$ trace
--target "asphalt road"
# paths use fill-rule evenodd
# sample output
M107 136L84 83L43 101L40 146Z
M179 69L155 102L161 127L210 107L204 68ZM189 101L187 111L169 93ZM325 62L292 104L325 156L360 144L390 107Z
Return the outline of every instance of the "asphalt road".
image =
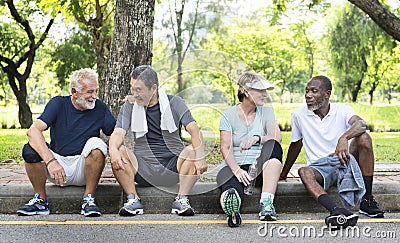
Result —
M365 216L360 216L357 226L348 230L336 231L330 231L326 228L323 220L326 214L281 214L276 222L266 224L257 220L257 215L243 215L243 224L237 228L228 228L223 215L203 214L192 217L180 217L176 215L166 215L146 214L133 217L123 217L113 214L108 214L98 218L86 218L80 215L72 214L23 217L15 215L0 215L0 242L264 242L268 241L281 242L291 242L295 241L308 242L334 242L346 240L348 242L376 242L381 239L387 242L400 242L400 213L387 213L385 219L371 219Z

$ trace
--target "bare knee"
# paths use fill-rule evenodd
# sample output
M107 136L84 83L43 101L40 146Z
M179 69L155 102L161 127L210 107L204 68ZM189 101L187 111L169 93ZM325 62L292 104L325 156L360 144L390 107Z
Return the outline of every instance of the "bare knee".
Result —
M87 158L89 159L89 161L104 163L105 163L105 157L103 153L100 149L93 149L90 153Z
M300 169L299 167L298 173L302 181L306 183L309 181L316 181L316 177L314 172L312 168L308 167L301 167Z
M356 138L356 141L358 149L362 148L365 149L372 149L372 140L371 136L367 133L364 133L362 134Z

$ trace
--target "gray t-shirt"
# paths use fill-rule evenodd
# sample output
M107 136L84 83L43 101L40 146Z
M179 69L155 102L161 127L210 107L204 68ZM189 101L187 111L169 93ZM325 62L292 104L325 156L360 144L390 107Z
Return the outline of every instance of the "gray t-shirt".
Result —
M195 121L190 112L190 111L185 102L181 97L177 96L168 95L170 106L175 124L178 129L174 132L170 134L168 130L161 130L161 116L160 107L158 103L154 106L146 108L146 118L148 127L148 131L143 137L137 138L134 131L134 154L142 158L149 163L156 164L160 163L164 165L174 156L178 156L184 147L181 136L181 130L182 124L185 128L190 122ZM115 127L124 129L126 132L131 131L132 114L133 104L127 102L121 107Z

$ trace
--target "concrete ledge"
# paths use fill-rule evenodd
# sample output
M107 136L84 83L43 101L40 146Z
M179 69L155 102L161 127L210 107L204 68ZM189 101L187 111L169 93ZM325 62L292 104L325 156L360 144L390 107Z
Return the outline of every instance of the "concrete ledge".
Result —
M324 208L314 201L312 197L307 193L301 182L279 182L274 204L278 213L327 212ZM80 210L81 196L84 191L84 187L68 187L62 188L52 185L46 187L52 214L57 213L63 214L68 213L78 214ZM137 190L142 200L145 213L170 213L172 202L179 187L144 187L138 186ZM197 213L205 214L210 213L223 213L219 204L219 198L220 192L215 183L197 183L194 187L190 196L190 203ZM33 195L31 184L0 185L0 213L15 213L18 208L29 201ZM104 214L116 214L125 201L125 197L119 184L115 183L100 183L96 193L96 202ZM387 182L383 183L378 182L374 184L374 195L381 208L386 212L396 212L400 210L400 184ZM260 189L256 190L254 195L244 197L241 209L242 213L259 213L259 205ZM337 190L333 188L328 192L334 200L340 205L340 201L337 195ZM359 210L357 206L354 210Z

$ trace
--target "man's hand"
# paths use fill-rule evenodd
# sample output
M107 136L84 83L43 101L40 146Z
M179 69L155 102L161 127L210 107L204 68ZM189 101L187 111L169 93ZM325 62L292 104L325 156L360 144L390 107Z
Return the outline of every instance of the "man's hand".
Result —
M125 96L125 97L122 101L122 103L125 103L127 100L130 104L134 104L135 100L134 96L132 95L129 95Z
M208 166L205 159L200 159L195 161L195 171L196 169L195 173L198 175L200 175L207 171L208 167Z
M286 183L287 179L287 175L285 175L282 173L281 172L279 180L281 181L285 181Z
M63 186L66 182L66 174L63 167L61 166L57 160L55 160L48 164L47 168L49 172L50 176L55 182L56 185Z
M339 138L334 155L334 156L338 156L339 160L342 165L346 165L350 157L349 156L348 146L348 142L347 138L346 138L342 136L342 137Z
M334 154L334 156L338 156L339 159L342 165L346 165L347 161L349 160L348 141L353 138L357 137L361 135L367 131L367 126L366 122L362 118L357 115L355 115L350 118L349 123L352 126L339 138Z
M124 171L125 169L124 164L127 164L127 162L123 160L123 158L120 151L118 151L116 152L110 153L110 162L113 169L114 170L118 171L120 170Z

